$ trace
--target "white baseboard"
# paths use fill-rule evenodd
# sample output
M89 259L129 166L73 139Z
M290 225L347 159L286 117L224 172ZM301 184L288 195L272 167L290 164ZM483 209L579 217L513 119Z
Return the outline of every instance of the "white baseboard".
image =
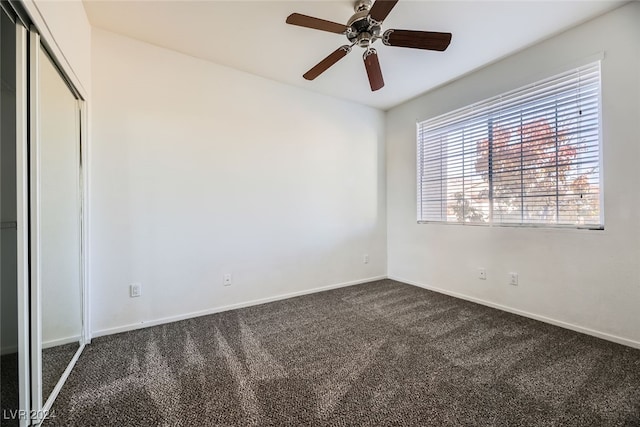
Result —
M562 321L531 313L499 304L443 289L393 276L387 278L394 280L443 294L457 298L469 301L532 319L596 337L609 341L635 348L640 349L640 342L576 325Z
M16 345L6 346L1 348L0 353L2 356L9 354L17 353L18 349L17 343Z
M93 331L91 338L95 338L159 325L217 313L281 300L304 295L311 294L333 289L386 279L388 277L383 275L352 281L288 293L266 298L254 300L193 312L131 324L116 327Z
M73 343L80 343L81 339L81 335L76 335L78 336L73 336L56 339L47 341L43 341L42 345L42 349L44 349L58 346Z
M79 343L82 337L78 336L67 337L48 341L42 343L42 349L54 347L67 344L74 343L74 342ZM15 346L8 346L1 349L0 355L4 355L13 353L17 353L18 349L16 344Z
M469 301L546 323L634 348L640 349L640 342L565 322L499 304L473 297L394 276L377 276L364 279L325 286L254 300L173 316L100 330L93 332L92 338L110 335L159 325L246 307L262 304L343 287L386 279L387 278L457 298Z

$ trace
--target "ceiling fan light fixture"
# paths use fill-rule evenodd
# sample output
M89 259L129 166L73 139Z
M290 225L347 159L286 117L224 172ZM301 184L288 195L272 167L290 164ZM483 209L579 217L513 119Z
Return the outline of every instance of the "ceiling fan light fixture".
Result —
M368 32L359 33L355 40L355 43L359 46L363 48L369 48L370 45L377 40L376 35L373 34Z

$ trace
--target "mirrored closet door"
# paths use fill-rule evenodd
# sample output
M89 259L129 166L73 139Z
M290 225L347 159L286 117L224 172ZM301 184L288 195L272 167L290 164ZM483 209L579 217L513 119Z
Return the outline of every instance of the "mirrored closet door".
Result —
M30 34L29 52L30 58L30 116L31 136L30 140L31 250L31 347L32 360L31 403L38 417L45 417L84 345L83 328L83 203L81 160L81 101L76 91L44 44L38 33L32 30Z
M0 68L1 74L0 131L2 142L0 153L2 238L0 248L2 286L0 290L1 318L1 376L0 425L27 427L40 424L50 413L52 405L87 341L85 321L85 270L84 195L82 162L86 114L85 103L68 65L64 62L41 19L20 2L0 2Z
M42 401L46 402L81 346L82 336L82 285L80 148L80 110L78 100L43 46L39 43L37 52L32 52L32 57L37 56L38 101L35 107L37 134L33 152L36 168L34 172L35 184L32 188L36 201L31 216L38 219L33 225L34 245L37 249L34 275L39 297L40 348L41 366L41 387Z
M1 193L0 210L1 218L0 275L1 279L0 296L0 340L1 344L0 363L0 405L2 409L0 426L19 426L18 417L12 417L20 407L19 396L19 356L18 307L17 228L17 204L16 135L16 27L12 18L5 10L0 10L0 41L1 45L0 72L1 81L0 108L1 121L0 126L1 145L0 154L0 175Z

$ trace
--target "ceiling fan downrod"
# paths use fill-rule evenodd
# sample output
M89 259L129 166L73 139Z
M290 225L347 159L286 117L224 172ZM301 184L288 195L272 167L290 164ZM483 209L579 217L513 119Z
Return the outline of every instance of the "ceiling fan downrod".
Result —
M357 0L354 4L354 11L357 12L367 11L370 10L371 6L373 5L373 1L371 0Z

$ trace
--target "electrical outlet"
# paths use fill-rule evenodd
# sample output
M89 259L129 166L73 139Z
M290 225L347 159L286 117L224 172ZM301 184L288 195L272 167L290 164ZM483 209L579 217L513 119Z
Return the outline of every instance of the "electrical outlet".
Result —
M510 272L509 275L510 280L509 284L513 286L518 286L518 273L514 272Z
M140 283L132 283L130 286L130 297L139 297L141 296L142 288L142 284Z
M366 253L363 257L363 262L364 264L368 264L369 262L369 255L367 254Z
M484 268L479 268L478 271L478 279L482 280L486 280L486 269Z
M232 274L228 273L223 275L223 284L224 286L228 286L232 285Z

